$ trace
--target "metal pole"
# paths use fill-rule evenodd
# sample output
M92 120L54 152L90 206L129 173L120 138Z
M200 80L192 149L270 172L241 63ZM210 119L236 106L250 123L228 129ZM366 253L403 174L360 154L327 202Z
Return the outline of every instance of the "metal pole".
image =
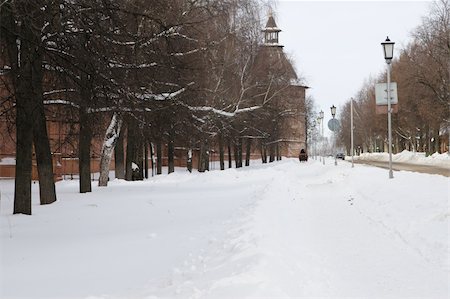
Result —
M354 166L354 135L353 128L354 130L353 121L353 98L351 98L351 131L351 153L352 169Z
M321 120L322 130L322 137L324 137L324 132L323 119L324 119L322 116Z
M335 156L335 166L337 166L337 134L338 133L334 132L334 140Z
M389 156L389 178L391 179L393 178L392 163L392 148L391 119L391 105L390 84L390 62L388 62L387 69L387 92L388 112L388 136Z
M317 160L317 148L316 144L317 142L315 137L314 140L314 160Z
M322 132L322 150L323 158L322 156L323 165L325 165L325 156L323 150L325 149L323 149L324 133L324 128L323 123L324 117L321 118Z

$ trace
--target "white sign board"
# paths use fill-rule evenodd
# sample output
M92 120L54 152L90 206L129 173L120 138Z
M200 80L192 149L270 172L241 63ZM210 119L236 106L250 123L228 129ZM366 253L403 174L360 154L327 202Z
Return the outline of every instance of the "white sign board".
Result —
M377 83L375 87L376 105L388 105L387 98L387 83ZM390 92L391 104L397 104L398 102L397 89L397 83L395 82L391 82L390 85Z

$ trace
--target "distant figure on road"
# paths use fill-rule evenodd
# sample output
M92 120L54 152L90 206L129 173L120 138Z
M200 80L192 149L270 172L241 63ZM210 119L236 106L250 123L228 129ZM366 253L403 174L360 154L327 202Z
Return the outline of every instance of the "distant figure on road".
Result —
M304 149L301 149L299 156L299 161L302 162L306 162L308 160L308 156L305 151Z

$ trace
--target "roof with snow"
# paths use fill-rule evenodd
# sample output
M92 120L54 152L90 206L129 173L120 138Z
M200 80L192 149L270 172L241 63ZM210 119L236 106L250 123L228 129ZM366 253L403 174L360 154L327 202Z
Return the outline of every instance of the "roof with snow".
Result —
M263 31L280 31L282 30L278 28L275 21L274 17L270 14L264 30Z

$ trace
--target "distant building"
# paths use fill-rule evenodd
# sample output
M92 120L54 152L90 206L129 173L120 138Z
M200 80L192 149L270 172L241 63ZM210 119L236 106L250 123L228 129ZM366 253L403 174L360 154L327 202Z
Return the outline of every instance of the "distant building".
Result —
M283 47L279 42L279 33L282 31L278 27L272 14L270 13L266 26L262 31L264 35L264 42L260 47L257 54L253 68L255 75L254 80L264 88L269 88L269 86L277 85L279 92L270 104L274 107L277 112L274 130L272 139L267 142L277 144L280 156L293 157L298 157L301 149L307 149L306 128L305 92L307 87L302 85L291 63L284 52ZM275 83L271 78L279 78Z

